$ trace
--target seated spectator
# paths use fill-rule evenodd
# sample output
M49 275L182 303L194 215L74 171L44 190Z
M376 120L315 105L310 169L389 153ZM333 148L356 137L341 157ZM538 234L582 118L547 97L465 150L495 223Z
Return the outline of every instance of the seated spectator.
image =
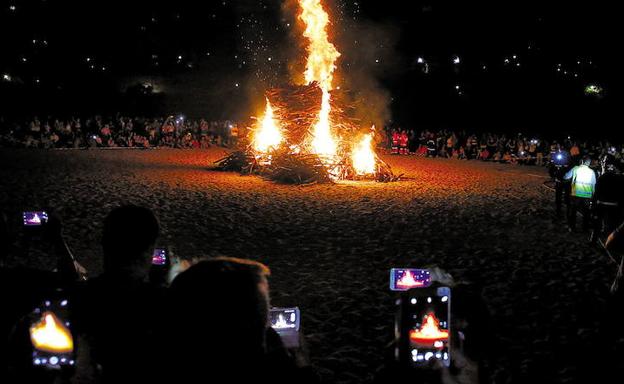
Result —
M161 362L153 352L160 341L158 331L163 330L163 323L158 319L163 319L164 291L147 281L150 268L153 249L159 233L159 225L157 219L149 209L131 205L115 208L105 219L102 240L104 256L104 272L99 276L76 288L73 297L74 312L73 317L74 331L78 337L78 357L79 365L78 376L91 375L104 382L112 382L149 381L150 374L154 371L150 365Z
M170 335L168 345L172 365L183 369L172 371L170 379L176 382L197 382L197 377L204 377L208 381L227 377L227 382L241 382L246 379L261 382L304 382L315 381L309 370L298 366L283 346L279 337L269 326L269 287L268 283L269 269L261 263L240 259L220 257L213 259L201 261L177 276L170 287L169 326L175 331Z

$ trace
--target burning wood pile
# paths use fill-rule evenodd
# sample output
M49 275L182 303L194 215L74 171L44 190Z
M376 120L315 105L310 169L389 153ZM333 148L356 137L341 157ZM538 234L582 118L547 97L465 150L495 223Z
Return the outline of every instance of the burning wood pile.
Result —
M386 182L397 180L389 166L374 153L374 127L363 130L355 119L351 118L349 112L350 108L340 93L332 90L333 73L336 67L335 62L340 55L333 44L329 42L326 27L330 21L319 0L299 0L301 11L299 18L307 25L303 35L309 40L305 79L308 84L271 89L266 92L266 105L264 114L252 129L252 137L245 152L236 152L217 162L218 169L235 170L244 173L255 173L279 182L294 183L329 182L335 180L355 180L366 179Z

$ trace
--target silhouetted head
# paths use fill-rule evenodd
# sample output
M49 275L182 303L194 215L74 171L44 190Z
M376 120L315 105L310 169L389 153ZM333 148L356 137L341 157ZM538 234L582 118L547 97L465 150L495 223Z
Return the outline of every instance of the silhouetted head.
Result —
M159 235L159 226L158 221L152 211L146 208L133 205L127 205L113 209L105 219L102 240L104 255L104 271L126 274L134 278L141 279L145 278L150 270L152 253L156 240Z
M266 266L256 261L225 257L219 257L197 263L176 277L170 287L172 324L177 330L176 335L177 353L182 353L188 356L188 360L209 356L225 363L234 363L238 359L252 359L265 351L265 333L269 325L268 315L269 307L269 294L267 277L271 273Z
M589 156L585 156L582 158L581 165L590 166L591 164L591 158Z

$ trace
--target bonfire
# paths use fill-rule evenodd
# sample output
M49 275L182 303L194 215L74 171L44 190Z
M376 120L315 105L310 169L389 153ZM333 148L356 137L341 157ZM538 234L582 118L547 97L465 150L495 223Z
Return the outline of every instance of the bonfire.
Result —
M306 25L303 35L307 40L307 59L303 85L293 85L267 90L264 116L256 120L256 125L251 130L251 141L244 152L235 152L217 162L219 168L225 170L235 170L245 173L256 173L280 182L297 183L328 182L347 179L368 179L380 181L392 181L396 179L389 166L378 157L374 150L375 126L363 128L358 121L348 116L351 109L339 92L333 89L332 83L337 59L342 55L329 40L328 30L329 16L319 0L298 0L301 11L298 18Z

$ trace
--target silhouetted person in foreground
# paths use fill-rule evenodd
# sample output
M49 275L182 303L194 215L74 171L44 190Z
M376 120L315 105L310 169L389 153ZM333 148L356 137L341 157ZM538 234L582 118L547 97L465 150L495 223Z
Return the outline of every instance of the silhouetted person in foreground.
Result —
M175 369L168 372L170 381L190 383L199 381L231 383L252 380L256 382L284 382L297 383L315 381L314 377L308 369L297 366L293 357L287 352L278 336L269 325L269 288L268 283L269 269L261 263L240 259L221 257L199 262L177 276L170 286L169 324L175 331L171 333L167 349Z
M5 364L5 369L0 376L0 383L21 382L52 382L58 378L54 372L46 372L32 368L32 347L29 335L32 311L44 301L79 281L86 279L86 270L77 262L64 239L62 232L61 219L50 214L49 220L36 229L36 232L29 232L22 228L22 240L17 242L19 229L9 229L7 214L0 212L0 300L2 307L0 314L0 322L5 342L0 350L0 358ZM50 249L47 269L31 268L19 265L19 260L28 259L28 246L30 241L41 243L45 248Z
M153 249L159 234L159 224L153 213L149 209L131 205L115 208L105 219L102 240L104 256L104 272L99 276L90 280L83 286L77 287L73 300L74 318L74 331L78 336L79 359L80 368L78 374L82 379L95 379L105 382L131 382L137 380L147 380L153 371L152 364L159 364L159 358L153 354L155 349L162 341L158 333L165 325L163 321L164 291L159 287L148 282L148 277ZM83 377L91 373L95 378Z

